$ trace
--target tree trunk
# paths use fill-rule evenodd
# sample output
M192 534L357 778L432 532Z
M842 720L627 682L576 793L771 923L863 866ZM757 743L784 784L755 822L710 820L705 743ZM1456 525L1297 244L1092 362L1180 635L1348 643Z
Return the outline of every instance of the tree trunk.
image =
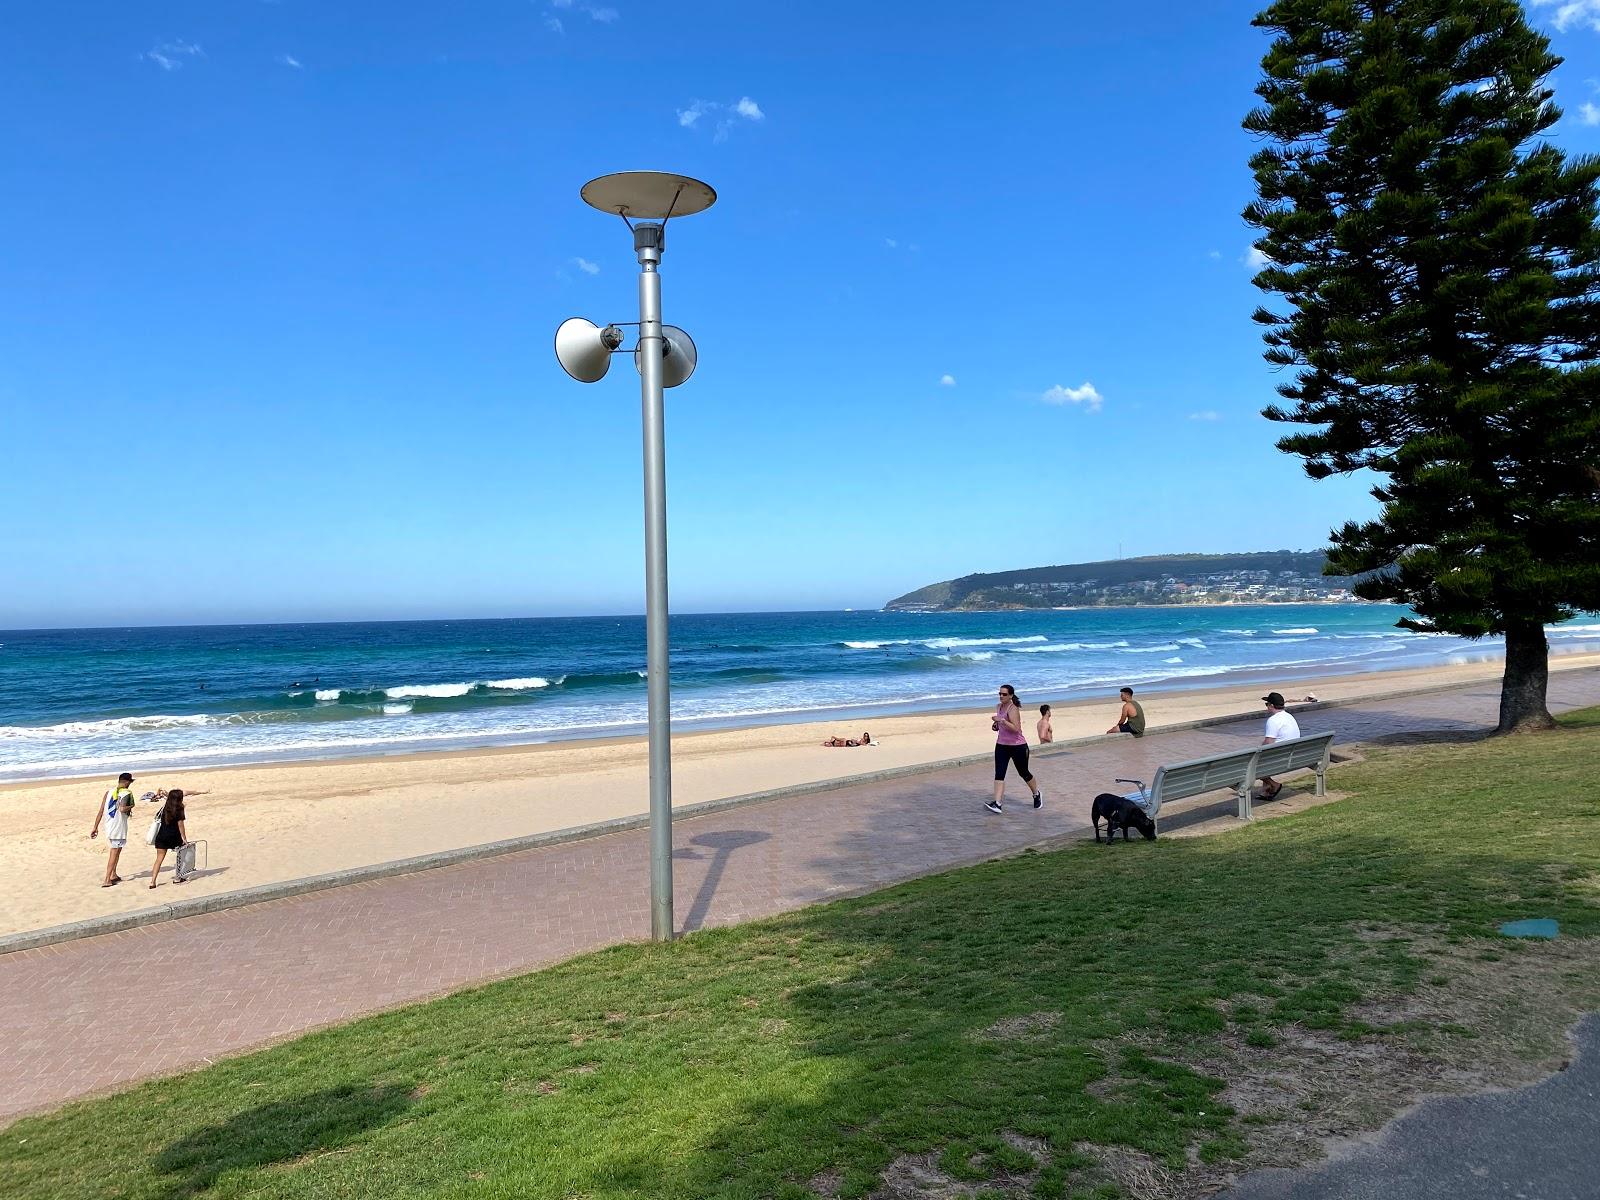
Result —
M1548 674L1548 643L1541 623L1517 623L1507 628L1505 665L1497 733L1505 733L1551 729L1556 724L1546 708Z

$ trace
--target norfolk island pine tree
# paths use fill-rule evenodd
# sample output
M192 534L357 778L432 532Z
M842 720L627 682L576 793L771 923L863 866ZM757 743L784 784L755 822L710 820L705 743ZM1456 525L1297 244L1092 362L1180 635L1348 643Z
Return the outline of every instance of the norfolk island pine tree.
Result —
M1539 138L1561 117L1545 81L1560 61L1513 0L1278 0L1252 22L1274 34L1256 91L1263 101L1243 122L1265 144L1250 158L1259 197L1244 212L1268 261L1254 282L1279 297L1280 311L1257 309L1269 364L1296 369L1264 416L1309 427L1277 442L1315 479L1365 468L1378 474L1379 517L1332 531L1328 571L1366 576L1353 589L1364 598L1404 601L1418 616L1398 622L1411 629L1507 639L1498 730L1547 728L1548 647L1543 626L1600 605L1600 241L1596 229L1598 160L1572 159Z

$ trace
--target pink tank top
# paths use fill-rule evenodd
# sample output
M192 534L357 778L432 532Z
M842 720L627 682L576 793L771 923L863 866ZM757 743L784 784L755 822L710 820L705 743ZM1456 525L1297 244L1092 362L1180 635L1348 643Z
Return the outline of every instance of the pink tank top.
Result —
M1027 738L1018 730L1013 730L1001 719L1001 715L1007 706L997 704L996 715L996 720L999 725L997 744L1004 745L1027 745ZM1018 715L1020 719L1020 709Z

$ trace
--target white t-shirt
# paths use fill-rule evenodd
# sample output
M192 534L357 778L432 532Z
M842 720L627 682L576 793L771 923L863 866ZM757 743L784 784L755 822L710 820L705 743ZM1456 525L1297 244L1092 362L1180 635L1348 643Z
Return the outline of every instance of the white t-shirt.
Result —
M1295 718L1286 711L1278 711L1268 716L1265 727L1265 736L1276 741L1282 741L1300 738L1301 733Z
M122 800L125 796L131 802L131 790L115 788L106 792L103 798L104 829L108 841L119 843L127 840L129 823L129 814L123 811Z

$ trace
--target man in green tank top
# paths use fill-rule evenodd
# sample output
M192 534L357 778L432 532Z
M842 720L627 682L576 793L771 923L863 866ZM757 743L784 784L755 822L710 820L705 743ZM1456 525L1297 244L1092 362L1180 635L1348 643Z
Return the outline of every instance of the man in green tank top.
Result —
M1133 689L1124 686L1121 690L1121 706L1116 724L1105 732L1108 734L1127 733L1137 737L1144 736L1146 725L1145 715L1140 703L1133 699Z

